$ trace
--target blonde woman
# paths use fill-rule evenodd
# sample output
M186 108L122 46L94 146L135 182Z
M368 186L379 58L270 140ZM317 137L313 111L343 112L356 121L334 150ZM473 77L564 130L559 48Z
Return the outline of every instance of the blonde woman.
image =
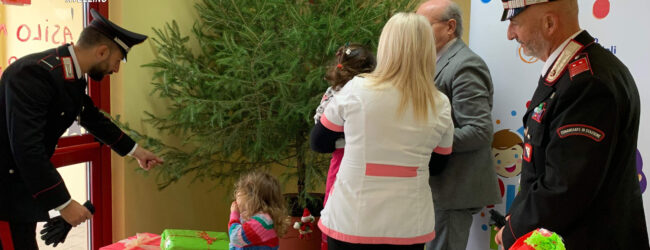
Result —
M444 166L446 157L451 153L453 137L453 125L450 114L451 109L447 97L434 88L435 54L434 37L428 21L422 16L411 13L398 13L387 22L380 37L377 58L377 67L373 72L356 77L346 84L332 100L312 131L311 142L312 150L325 153L335 151L335 140L345 135L345 153L327 204L322 212L319 227L328 237L329 249L423 249L424 243L434 238L434 209L429 183L429 168Z

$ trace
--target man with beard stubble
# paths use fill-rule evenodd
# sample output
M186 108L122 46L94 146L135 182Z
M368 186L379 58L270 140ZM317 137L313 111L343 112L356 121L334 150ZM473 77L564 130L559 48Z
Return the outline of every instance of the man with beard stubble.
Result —
M164 161L138 145L100 112L86 92L87 83L84 74L96 81L101 81L104 76L118 72L121 61L125 60L128 52L132 47L144 41L147 37L124 29L114 24L91 9L94 20L81 32L77 45L68 44L42 52L25 56L10 65L0 79L0 250L18 249L25 250L38 249L36 238L36 222L49 220L48 210L59 210L63 219L74 227L93 217L91 213L71 197L62 178L49 160L54 153L59 138L75 120L101 142L107 145L121 156L129 155L135 158L143 169L148 170Z
M649 249L647 231L640 188L636 172L636 153L640 114L639 94L634 80L628 69L618 58L598 44L592 36L579 25L577 0L513 0L503 2L504 9L502 21L509 20L507 38L519 42L527 55L536 57L545 62L529 107L523 118L525 129L523 163L520 183L521 187L510 208L505 225L495 236L495 241L507 250L517 239L538 228L545 228L558 234L563 238L567 249Z

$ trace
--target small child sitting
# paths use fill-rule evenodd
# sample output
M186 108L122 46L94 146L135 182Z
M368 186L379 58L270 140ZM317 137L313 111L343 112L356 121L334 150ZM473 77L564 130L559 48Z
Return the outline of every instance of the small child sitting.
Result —
M229 224L230 250L249 249L270 249L274 250L279 249L279 237L285 233L288 225L287 216L286 202L281 193L281 188L278 180L269 174L260 172L252 172L241 177L237 183L234 190L235 200L231 205L231 211Z

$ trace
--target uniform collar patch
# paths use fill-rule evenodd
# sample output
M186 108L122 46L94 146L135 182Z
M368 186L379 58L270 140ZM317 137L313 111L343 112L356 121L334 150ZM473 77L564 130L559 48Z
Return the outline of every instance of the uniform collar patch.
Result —
M73 62L71 57L67 56L68 57L61 57L61 59L63 67L64 78L67 80L74 80L75 78L74 71L74 67Z
M566 67L576 54L581 51L584 47L583 45L572 39L564 48L551 68L546 78L546 85L550 86L554 85L556 81L557 81L564 71Z
M583 136L591 139L597 142L601 142L605 137L605 133L601 130L594 127L582 124L570 124L558 128L557 131L558 136L563 139L572 136Z
M593 76L593 72L590 66L590 63L588 58L587 55L581 56L583 55L578 55L580 56L576 56L575 61L572 62L569 66L570 77L573 81L573 77L584 72L590 72Z

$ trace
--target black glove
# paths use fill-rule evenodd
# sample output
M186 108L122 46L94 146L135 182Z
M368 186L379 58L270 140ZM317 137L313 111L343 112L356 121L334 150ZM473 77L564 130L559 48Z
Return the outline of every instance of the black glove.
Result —
M60 243L64 243L65 240L72 227L73 226L68 223L60 216L56 216L48 221L44 226L44 229L40 231L41 239L44 240L46 245L54 244L53 245L54 248ZM93 215L95 211L94 207L90 201L88 201L83 204Z
M504 216L497 211L493 209L492 209L489 211L490 215L490 223L488 224L496 226L498 228L502 228L505 224L506 223L505 216Z

